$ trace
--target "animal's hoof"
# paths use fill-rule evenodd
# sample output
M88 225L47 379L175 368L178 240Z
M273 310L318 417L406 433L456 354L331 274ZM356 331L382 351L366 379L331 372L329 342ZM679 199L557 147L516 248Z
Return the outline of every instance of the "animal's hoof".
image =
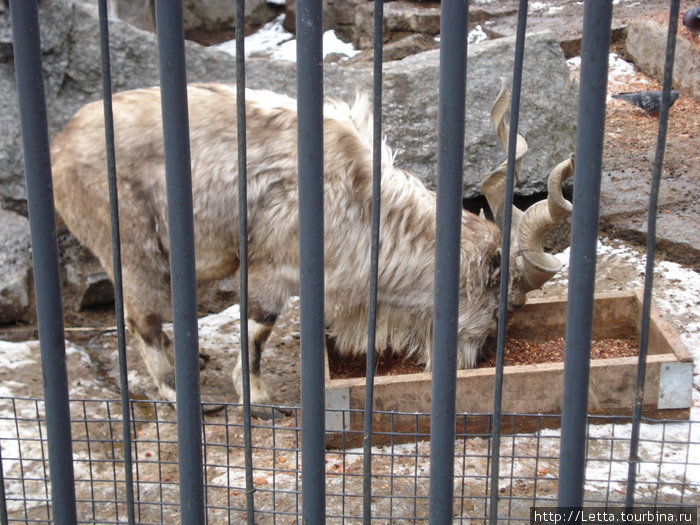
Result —
M174 370L170 370L158 383L158 387L159 391L161 397L166 400L172 402L176 402L175 375Z
M291 411L277 407L255 405L250 408L251 417L259 419L268 421L273 420L277 420L287 416L291 415Z
M166 387L160 387L159 390L160 395L163 400L168 401L174 403L176 402L176 392L174 388Z
M226 410L226 405L210 405L206 404L208 405L204 405L202 410L205 415L213 415L223 411Z

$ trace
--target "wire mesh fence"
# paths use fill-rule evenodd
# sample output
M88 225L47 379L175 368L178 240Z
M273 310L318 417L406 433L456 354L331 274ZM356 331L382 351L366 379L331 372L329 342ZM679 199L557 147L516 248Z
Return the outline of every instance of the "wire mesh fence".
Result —
M72 400L70 406L73 441L77 514L80 523L121 523L127 514L120 400ZM527 522L531 507L554 507L559 479L560 415L503 414L503 430L527 423L532 432L502 435L500 439L499 522ZM44 402L38 398L0 398L0 424L8 519L12 523L52 523ZM140 524L180 523L180 511L175 411L169 403L150 401L131 401L135 516ZM414 420L414 431L383 432L372 452L372 519L378 522L415 523L428 521L430 454L429 434L421 430L428 414L403 414L392 412L388 417ZM638 506L699 505L700 496L700 422L645 420L641 427L640 459L635 499ZM293 417L264 422L258 421L252 426L255 523L298 523L301 511L301 436L299 408L291 408ZM207 523L239 523L246 517L246 496L243 424L239 404L204 405L202 421L205 509ZM490 414L458 414L461 430L456 437L454 463L454 523L482 523L487 522L493 440ZM631 426L628 417L598 416L589 420L584 505L611 507L624 505ZM357 523L362 517L363 472L363 448L328 448L325 453L327 523ZM356 437L349 431L348 441Z

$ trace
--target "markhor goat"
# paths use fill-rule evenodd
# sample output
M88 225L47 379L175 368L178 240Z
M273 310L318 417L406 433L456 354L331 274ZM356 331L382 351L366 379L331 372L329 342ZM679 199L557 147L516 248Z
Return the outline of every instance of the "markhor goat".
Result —
M158 87L124 92L114 96L116 162L119 192L125 308L128 327L137 339L147 368L165 399L176 399L170 342L161 327L170 310L169 249L160 91ZM262 348L288 298L298 292L297 112L295 100L269 92L248 90L246 94L248 170L249 310L248 326L253 350L251 354L251 402L265 405L272 400L259 372ZM324 111L325 322L339 352L359 355L366 350L372 174L371 121L368 99L359 96L353 105L327 100ZM377 349L402 351L430 369L432 349L432 317L436 197L415 176L394 166L391 151L384 145L382 170ZM206 280L232 276L239 266L237 154L235 86L218 84L193 84L188 87L197 279ZM98 257L108 274L112 275L112 263L102 102L94 102L80 109L53 142L51 149L56 207L69 229ZM462 217L460 278L458 367L474 367L486 337L495 331L498 300L501 233L497 224L464 210ZM541 248L541 239L571 208L561 196L561 178L572 175L572 160L566 160L550 176L550 199L514 215L514 252L511 263L510 306L522 306L527 291L539 286L559 268ZM500 166L483 185L497 220L502 216L504 165ZM502 122L508 98L503 87L491 113L503 145L508 127ZM234 388L241 394L241 357L233 373ZM520 139L518 160L528 146Z

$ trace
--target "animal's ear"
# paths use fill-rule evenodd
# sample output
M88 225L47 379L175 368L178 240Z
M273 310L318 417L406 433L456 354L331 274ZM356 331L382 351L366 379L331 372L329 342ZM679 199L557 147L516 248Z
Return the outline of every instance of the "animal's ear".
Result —
M489 260L488 271L489 276L488 285L490 287L494 287L500 285L500 275L502 252L500 246L491 256Z

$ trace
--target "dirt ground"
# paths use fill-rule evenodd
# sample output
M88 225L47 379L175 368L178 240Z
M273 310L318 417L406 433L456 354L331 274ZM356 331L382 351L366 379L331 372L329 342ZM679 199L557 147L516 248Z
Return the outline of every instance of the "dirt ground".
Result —
M113 399L119 396L117 359L113 315L110 306L66 314L66 338L79 349L69 351L69 379L72 395L92 399ZM649 173L651 164L650 155L655 146L658 120L623 102L613 99L609 101L606 125L604 171L611 174L607 183L616 187L615 174L632 173ZM298 301L293 300L276 325L263 356L264 376L277 404L284 406L299 406L300 396ZM697 195L700 116L700 103L682 94L671 110L663 177L689 179L689 190ZM234 316L213 334L205 329L200 349L209 355L209 360L201 373L202 400L214 402L236 402L230 376L237 352L239 322ZM610 249L598 255L596 291L607 291L640 288L642 283L640 264L643 258L642 247L613 239L603 240ZM579 35L581 8L579 1L553 0L541 9L532 9L528 22L533 29L552 28L567 42L575 42ZM294 469L299 456L286 452L298 448L298 433L279 434L260 432L256 440L258 464ZM0 369L0 385L16 385L9 392L14 396L42 397L34 344L31 348L33 357L24 365ZM129 335L127 341L130 370L130 395L135 399L156 399L157 392L143 369L141 360ZM668 1L652 0L643 3L621 2L615 9L614 27L619 27L637 17L663 17ZM610 77L609 93L661 88L658 82L637 71ZM699 301L682 306L670 320L681 335L696 326ZM672 301L679 283L659 269L655 281L655 293L661 300ZM0 327L0 341L25 341L36 337L35 326ZM229 406L228 410L207 415L207 420L219 433L224 432L215 425L241 424L239 411ZM567 276L566 271L535 295L562 295L566 294ZM513 30L509 14L490 27L492 31ZM149 476L171 479L176 474L173 466L157 472L150 467ZM341 471L346 472L358 471L357 458L349 460L343 456ZM168 461L177 459L173 445L168 450L158 449L159 458ZM296 414L275 423L281 428L298 426ZM505 10L512 8L516 1L493 1L489 6ZM202 313L220 310L230 305L222 303L202 305ZM263 490L271 483L266 473L256 476L256 485ZM174 419L174 410L167 405L161 405L161 416L168 420ZM231 434L218 436L227 441L242 442L240 429ZM234 457L219 459L225 464L241 464L243 458L237 452ZM242 500L244 492L234 488L226 497ZM358 480L330 477L332 483L362 483ZM147 436L163 427L143 426L141 431ZM374 467L380 472L388 460L379 457ZM334 458L328 455L329 472L334 473ZM154 416L150 409L138 415L147 419ZM679 26L679 38L689 38L684 28ZM274 447L282 452L271 456L265 451ZM634 191L627 180L623 180L624 191ZM621 44L615 43L613 49L624 56ZM411 468L417 473L419 466L416 458ZM473 468L480 471L483 465L474 461ZM691 3L682 1L681 12ZM242 483L227 479L228 486ZM291 480L286 488L295 489Z

